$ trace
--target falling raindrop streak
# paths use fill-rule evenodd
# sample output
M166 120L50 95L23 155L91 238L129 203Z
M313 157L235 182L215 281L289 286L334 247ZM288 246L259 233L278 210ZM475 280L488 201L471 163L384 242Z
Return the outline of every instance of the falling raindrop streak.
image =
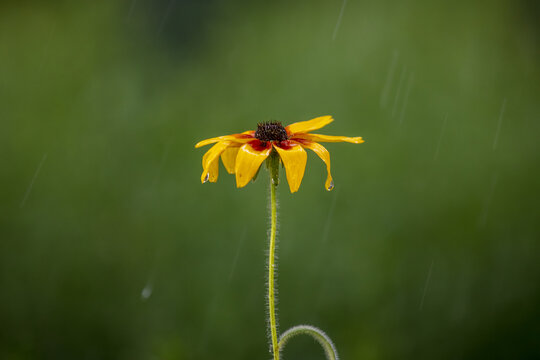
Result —
M336 25L333 32L332 41L334 41L337 35L342 19L347 0L343 0L342 6L340 11Z
M397 105L401 96L401 93L406 73L406 67L407 66L403 65L396 93L392 110L392 117L393 119L396 114Z
M167 8L161 22L157 33L159 34L157 35L161 34L164 29L170 13L174 4L175 0L170 0L167 6Z
M23 198L23 199L20 204L20 208L24 207L25 204L33 187L35 181L44 163L47 158L47 154L45 153L42 158L37 168L31 181Z
M130 20L131 17L133 13L137 0L132 0L129 8L128 13L126 17L126 20Z
M244 228L244 230L242 234L238 243L235 255L233 259L233 260L230 272L228 277L228 281L230 282L232 278L235 271L237 262L239 257L240 251L242 249L247 233L247 228Z
M440 151L440 147L442 140L446 127L448 116L448 112L445 116L443 124L435 152L434 159L435 161L438 157L439 151Z
M409 76L406 90L405 95L400 114L399 122L400 124L402 123L404 118L405 112L408 102L409 95L414 79L414 75L412 72Z
M427 290L431 276L434 263L434 260L432 260L428 273L423 291L423 292L420 304L419 310L422 310L424 303L424 301Z
M500 131L501 129L503 117L505 111L506 103L506 97L503 101L500 112L499 119L495 136L493 146L493 150L495 150L498 144L498 140Z

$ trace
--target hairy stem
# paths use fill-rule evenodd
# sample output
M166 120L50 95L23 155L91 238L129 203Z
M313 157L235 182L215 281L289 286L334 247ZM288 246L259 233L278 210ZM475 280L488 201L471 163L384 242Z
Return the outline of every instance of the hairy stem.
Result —
M272 346L272 351L274 360L279 360L279 349L276 318L275 313L275 302L276 298L275 291L275 257L276 239L277 217L276 189L278 184L279 158L271 156L268 160L268 167L270 171L270 180L271 224L268 266L268 307L270 331Z
M271 223L270 240L268 256L268 310L271 344L271 351L273 355L273 360L280 360L280 351L291 338L297 335L304 334L311 336L323 347L327 360L339 360L336 348L330 338L321 330L315 327L307 325L302 325L296 326L286 331L278 338L277 324L275 302L276 302L275 287L275 263L276 241L277 219L277 208L276 191L279 181L279 170L280 160L277 152L272 152L267 159L266 164L270 174L270 203Z

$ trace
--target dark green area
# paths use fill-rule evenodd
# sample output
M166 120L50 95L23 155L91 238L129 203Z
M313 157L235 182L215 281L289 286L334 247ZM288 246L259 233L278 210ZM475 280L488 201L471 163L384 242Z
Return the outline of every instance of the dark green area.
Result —
M8 1L0 3L0 359L269 359L265 317L268 174L262 169L256 182L238 190L222 166L218 184L200 184L201 160L205 150L192 147L201 139L252 129L261 121L278 120L285 124L330 114L337 120L320 133L365 137L365 144L328 144L336 188L331 192L324 191L325 165L311 152L300 192L290 195L283 173L279 190L279 315L281 331L298 324L318 325L332 337L343 359L540 359L540 180L540 34L538 8L532 1L347 1L344 9L342 0L257 2L227 1L136 0L99 2L51 1ZM322 351L310 338L296 338L285 348L284 359L323 359Z

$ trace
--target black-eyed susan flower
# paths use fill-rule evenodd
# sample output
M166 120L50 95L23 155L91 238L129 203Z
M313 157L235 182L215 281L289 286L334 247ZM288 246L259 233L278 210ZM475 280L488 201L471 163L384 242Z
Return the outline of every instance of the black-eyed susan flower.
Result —
M215 143L205 154L202 161L203 171L200 182L216 182L218 178L219 165L220 156L225 168L231 174L235 174L237 187L245 187L258 171L263 161L268 158L273 151L277 152L286 170L286 176L291 193L298 191L305 171L307 156L305 149L310 149L316 153L326 165L327 171L327 178L325 184L326 190L332 190L334 186L330 169L330 155L328 151L320 142L346 142L358 144L364 142L361 137L332 136L309 133L327 125L333 121L332 116L322 116L311 120L294 123L285 127L279 122L273 122L259 123L257 129L237 134L227 135L204 140L196 144L196 148Z

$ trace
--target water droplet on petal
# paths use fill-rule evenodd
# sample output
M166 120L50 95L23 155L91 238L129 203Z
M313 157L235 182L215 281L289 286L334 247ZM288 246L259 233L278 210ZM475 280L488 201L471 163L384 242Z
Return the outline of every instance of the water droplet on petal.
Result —
M331 191L334 187L334 183L333 180L332 180L327 188L327 191Z
M203 183L206 183L209 179L209 173L207 173L203 181Z

